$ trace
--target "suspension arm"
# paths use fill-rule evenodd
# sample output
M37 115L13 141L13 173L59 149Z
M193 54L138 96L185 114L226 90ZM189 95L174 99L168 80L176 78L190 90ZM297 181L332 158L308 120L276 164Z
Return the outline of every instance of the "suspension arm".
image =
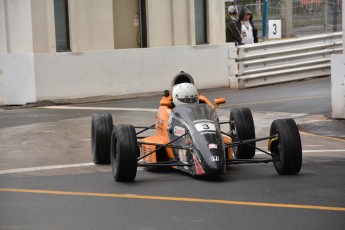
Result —
M251 144L251 143L264 140L270 139L276 137L276 135L274 135L266 137L254 139L246 140L242 140L234 136L233 136L221 131L221 133L230 137L239 142L237 142L227 145L231 147L236 146L243 144L245 144L254 148L262 152L268 154L266 155L272 156L271 153L268 152Z
M170 144L177 140L187 135L188 133L187 131L186 133L174 139L166 144L158 144L152 143L138 142L139 145L146 144L156 146L158 146L158 148L148 153L141 157L137 158L137 162L138 161L145 158L146 157L153 154L155 152L162 148L167 147L174 147ZM174 146L177 148L179 147Z

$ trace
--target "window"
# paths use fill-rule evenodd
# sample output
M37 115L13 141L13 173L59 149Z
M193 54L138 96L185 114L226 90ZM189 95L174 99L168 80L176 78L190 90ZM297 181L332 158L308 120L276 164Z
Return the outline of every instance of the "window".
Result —
M69 30L68 9L68 0L54 0L54 12L55 24L56 44L56 51L70 51L70 45Z
M207 38L206 21L206 0L194 0L195 10L195 22L196 44L206 44L207 42Z

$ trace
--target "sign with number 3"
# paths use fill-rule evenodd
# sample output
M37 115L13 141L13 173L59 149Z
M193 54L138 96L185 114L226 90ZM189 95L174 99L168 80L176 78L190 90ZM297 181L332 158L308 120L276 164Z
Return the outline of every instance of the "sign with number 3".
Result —
M268 20L268 27L269 25L268 30L269 30L268 33L268 38L270 39L274 39L281 38L281 20Z
M205 131L216 131L215 125L211 123L207 122L203 122L201 123L195 124L195 126L198 132Z

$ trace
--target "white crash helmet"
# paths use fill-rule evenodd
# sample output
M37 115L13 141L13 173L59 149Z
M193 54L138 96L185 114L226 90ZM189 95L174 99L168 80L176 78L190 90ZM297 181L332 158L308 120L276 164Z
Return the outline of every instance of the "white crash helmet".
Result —
M179 84L174 86L172 91L173 101L174 104L177 105L188 103L198 103L199 101L198 92L196 88L193 84L189 83L181 83Z

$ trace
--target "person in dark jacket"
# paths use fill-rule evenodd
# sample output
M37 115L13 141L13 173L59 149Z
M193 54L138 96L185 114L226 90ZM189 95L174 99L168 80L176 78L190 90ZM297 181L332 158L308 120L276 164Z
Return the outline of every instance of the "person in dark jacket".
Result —
M226 42L235 42L235 45L241 45L241 37L240 32L238 28L236 19L237 13L237 7L232 5L228 7L228 14L226 17Z
M252 14L250 10L248 8L244 7L245 8L242 8L240 13L238 23L237 21L239 32L240 30L241 37L241 41L243 44L247 44L258 43L258 35L257 37L258 32L252 20Z

